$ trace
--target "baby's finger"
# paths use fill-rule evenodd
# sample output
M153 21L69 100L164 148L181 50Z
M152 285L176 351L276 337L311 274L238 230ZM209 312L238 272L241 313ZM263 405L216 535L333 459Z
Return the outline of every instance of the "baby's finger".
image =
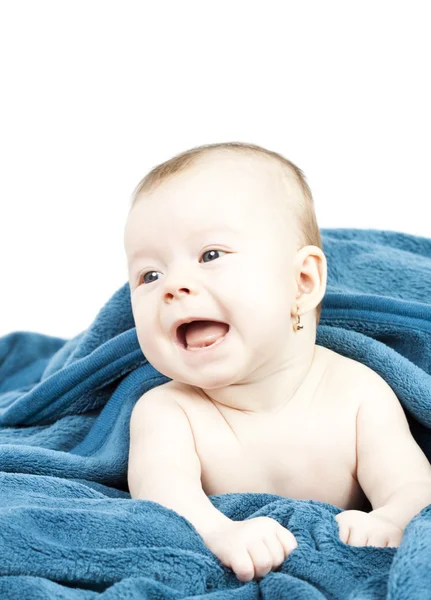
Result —
M230 562L230 567L237 577L241 582L248 582L252 580L255 575L255 571L253 562L251 556L247 550L241 550L237 549L234 556Z
M388 538L387 543L387 547L399 547L401 543L403 536L403 531L400 530L400 532L391 533L391 534Z
M339 537L341 541L345 544L348 544L349 540L350 532L350 528L346 525L342 523L338 523L339 533Z
M278 568L284 562L285 556L285 551L283 546L277 536L273 535L274 536L262 538L263 543L265 544L272 559L272 564L273 568Z
M377 534L375 533L370 535L366 543L366 546L379 547L386 547L387 545L387 536L384 534Z
M262 578L272 570L273 564L272 556L268 547L261 539L254 539L247 544L247 549L254 565L255 577Z
M276 528L276 533L277 537L281 544L283 548L285 557L289 556L291 552L297 548L298 544L296 539L294 535L287 529L280 525L281 526Z
M368 532L361 531L358 527L350 527L350 533L347 544L355 547L368 546L367 541L369 537Z

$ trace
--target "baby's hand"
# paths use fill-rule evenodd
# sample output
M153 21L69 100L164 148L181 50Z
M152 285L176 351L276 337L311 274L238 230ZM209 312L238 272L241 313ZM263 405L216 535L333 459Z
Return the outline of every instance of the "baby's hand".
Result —
M395 547L400 545L403 535L403 530L390 521L363 511L353 510L348 510L338 514L335 518L339 526L340 539L346 544L353 546Z
M232 521L208 535L204 539L206 545L219 559L224 565L232 569L240 581L247 582L254 578L263 577L273 569L279 567L285 559L297 546L296 539L290 531L282 526L275 520L269 517L258 517L243 521Z

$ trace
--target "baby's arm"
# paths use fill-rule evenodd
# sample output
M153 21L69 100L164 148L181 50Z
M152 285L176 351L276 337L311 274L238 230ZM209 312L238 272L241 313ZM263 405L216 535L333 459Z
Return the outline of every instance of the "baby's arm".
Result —
M279 567L298 544L292 533L271 517L258 517L241 521L233 521L215 508L204 492L201 483L201 466L195 447L193 434L187 416L175 399L171 390L154 388L139 399L132 412L130 424L130 444L128 478L131 497L157 502L177 512L191 522L202 537L206 545L219 559L223 564L232 569L241 581L249 581L255 577L262 577L275 567Z
M128 473L128 484L132 498L154 501L175 511L190 521L205 541L206 536L223 525L232 521L215 508L204 492L201 483L201 471L200 460L196 453L193 435L187 416L172 395L172 391L156 387L145 393L137 402L132 412L130 423L130 443Z
M372 516L387 519L403 530L408 522L424 508L431 503L431 467L427 458L412 436L402 407L397 397L385 380L372 370L367 369L363 378L362 401L357 416L357 451L358 467L357 471L358 481L373 507Z

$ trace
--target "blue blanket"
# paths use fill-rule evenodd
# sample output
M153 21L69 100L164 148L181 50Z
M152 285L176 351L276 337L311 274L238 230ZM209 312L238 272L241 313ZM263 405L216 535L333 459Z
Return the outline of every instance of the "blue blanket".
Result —
M299 546L280 567L259 580L243 583L209 551L190 521L155 502L131 499L127 488L127 469L130 413L136 401L146 390L169 381L148 363L139 347L130 304L129 287L127 283L108 300L89 327L71 340L25 331L14 332L0 338L0 599L90 599L100 595L107 599L179 598L252 599L263 597L268 600L367 599L431 599L431 504L408 523L400 548L351 547L341 542L335 517L341 508L313 500L300 501L270 494L238 493L210 496L213 505L234 520L270 515L294 533ZM328 259L328 282L316 343L370 366L390 384L405 409L413 435L430 461L431 455L431 239L390 231L322 228L323 249Z

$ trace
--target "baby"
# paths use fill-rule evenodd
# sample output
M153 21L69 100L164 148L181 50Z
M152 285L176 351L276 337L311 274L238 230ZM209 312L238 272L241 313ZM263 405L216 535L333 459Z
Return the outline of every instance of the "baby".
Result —
M412 436L402 407L389 385L369 367L314 343L327 281L327 268L310 190L300 169L280 155L257 146L229 142L194 148L153 169L136 188L125 228L124 242L128 265L132 309L140 346L150 365L172 380L145 393L137 402L131 415L128 481L131 497L155 501L181 514L192 523L210 550L243 581L263 576L281 564L298 544L293 534L272 518L260 517L243 521L232 521L215 508L207 496L235 492L269 493L291 498L322 501L345 509L336 517L341 541L352 546L399 546L407 522L431 502L431 466Z

